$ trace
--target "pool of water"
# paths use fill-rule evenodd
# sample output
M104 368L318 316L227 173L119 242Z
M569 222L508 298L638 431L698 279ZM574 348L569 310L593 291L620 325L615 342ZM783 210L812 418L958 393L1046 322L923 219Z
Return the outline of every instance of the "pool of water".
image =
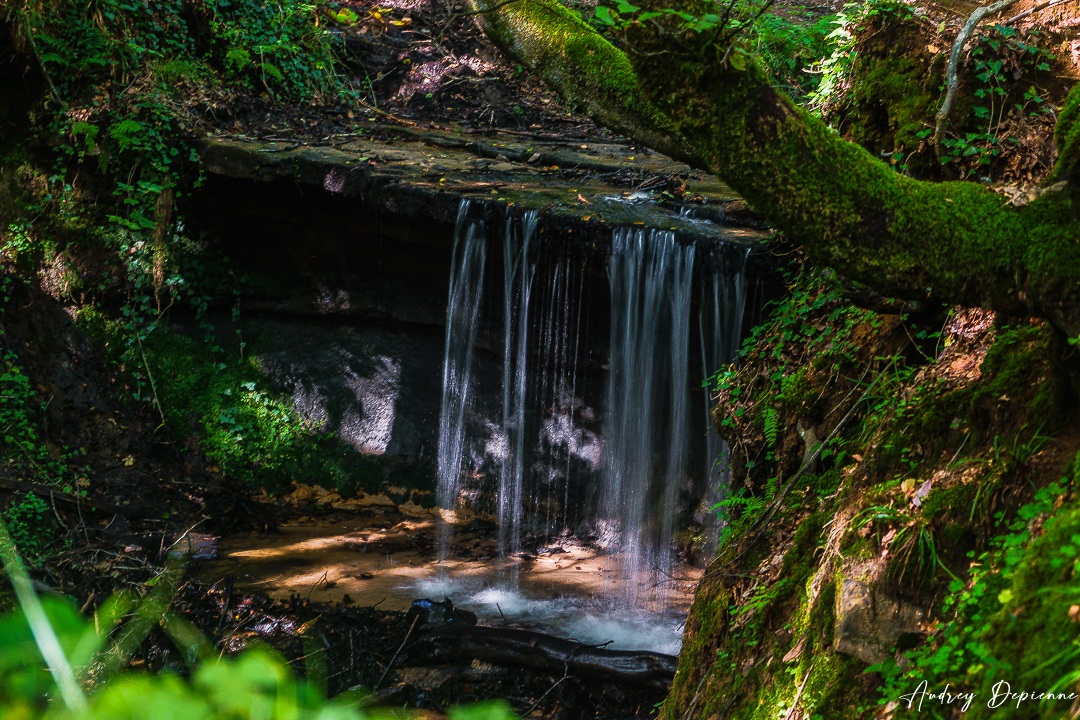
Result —
M340 602L405 611L415 598L451 599L456 606L475 612L483 625L532 629L568 639L618 649L649 650L676 655L681 644L681 629L700 570L681 566L660 586L639 588L638 596L646 598L640 607L626 608L611 599L624 596L625 583L632 581L620 574L617 556L562 538L529 554L511 558L498 558L490 530L460 531L454 535L453 559L441 562L434 558L434 520L402 517L391 513L376 513L362 517L314 519L306 518L281 526L278 532L226 538L220 542L218 558L203 565L199 577L211 583L232 574L239 589L260 591L281 599L296 594L316 602Z

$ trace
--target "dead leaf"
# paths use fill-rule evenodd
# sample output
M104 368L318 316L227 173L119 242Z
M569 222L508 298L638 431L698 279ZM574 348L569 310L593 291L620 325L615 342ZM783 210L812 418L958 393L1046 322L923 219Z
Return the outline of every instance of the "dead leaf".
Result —
M917 507L920 507L923 501L928 495L932 487L933 483L932 479L924 482L914 494L910 502Z

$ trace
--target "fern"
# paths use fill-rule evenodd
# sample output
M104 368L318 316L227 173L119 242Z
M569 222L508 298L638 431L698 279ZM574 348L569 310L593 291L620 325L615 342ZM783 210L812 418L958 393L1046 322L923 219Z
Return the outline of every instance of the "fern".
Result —
M777 409L770 406L763 411L764 433L767 442L770 447L775 447L778 441L779 429L779 413Z
M742 509L744 516L751 516L761 512L765 508L767 503L764 498L754 496L746 497L739 495L729 495L714 506L713 510L738 508Z
M125 119L110 127L110 135L116 140L120 150L125 150L135 145L136 139L144 130L143 125L137 121L130 119Z
M284 75L272 64L264 62L259 66L265 74L271 76L279 81L283 81Z
M765 495L764 494L765 499L763 503L771 502L776 495L779 488L779 475L768 478L766 482Z

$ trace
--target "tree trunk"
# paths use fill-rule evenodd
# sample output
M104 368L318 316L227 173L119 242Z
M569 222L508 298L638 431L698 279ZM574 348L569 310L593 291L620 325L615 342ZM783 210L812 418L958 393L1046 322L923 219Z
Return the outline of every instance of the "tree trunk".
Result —
M905 299L986 307L1011 315L1043 315L1070 336L1080 335L1080 206L1075 177L1080 155L1080 86L1071 92L1056 133L1061 153L1051 187L1029 204L1018 208L984 186L964 182L928 183L905 178L861 148L838 137L824 124L774 89L743 46L708 44L709 33L692 34L664 28L654 21L633 25L628 33L630 56L618 50L552 0L520 0L500 7L492 0L471 0L477 9L494 8L482 15L481 24L499 46L590 113L594 119L657 150L711 170L745 197L773 226L804 247L809 257L883 293ZM677 153L671 152L672 137L656 138L674 127Z
M477 22L488 37L504 52L527 68L570 103L604 126L633 138L648 147L699 169L708 169L703 156L695 151L679 133L675 125L644 100L629 58L613 46L573 13L554 0L469 0L471 9L478 13Z

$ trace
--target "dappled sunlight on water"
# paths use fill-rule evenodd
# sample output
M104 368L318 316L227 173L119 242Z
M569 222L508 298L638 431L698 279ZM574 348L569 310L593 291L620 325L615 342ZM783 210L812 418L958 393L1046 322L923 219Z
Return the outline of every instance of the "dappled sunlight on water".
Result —
M481 624L532 629L590 644L606 644L615 649L643 649L675 654L681 643L681 625L691 603L693 586L701 570L679 567L664 588L641 588L640 597L653 596L652 603L639 608L619 607L611 598L624 597L625 582L618 570L617 557L567 541L538 549L537 554L510 558L495 557L495 541L490 531L455 534L456 559L440 563L433 559L434 523L430 519L416 520L383 513L374 517L329 521L310 520L282 526L279 533L227 538L221 542L219 559L202 567L201 578L212 583L230 574L238 586L284 599L295 593L314 602L342 602L405 611L414 599L426 597L439 601L448 596L456 605L476 613Z

